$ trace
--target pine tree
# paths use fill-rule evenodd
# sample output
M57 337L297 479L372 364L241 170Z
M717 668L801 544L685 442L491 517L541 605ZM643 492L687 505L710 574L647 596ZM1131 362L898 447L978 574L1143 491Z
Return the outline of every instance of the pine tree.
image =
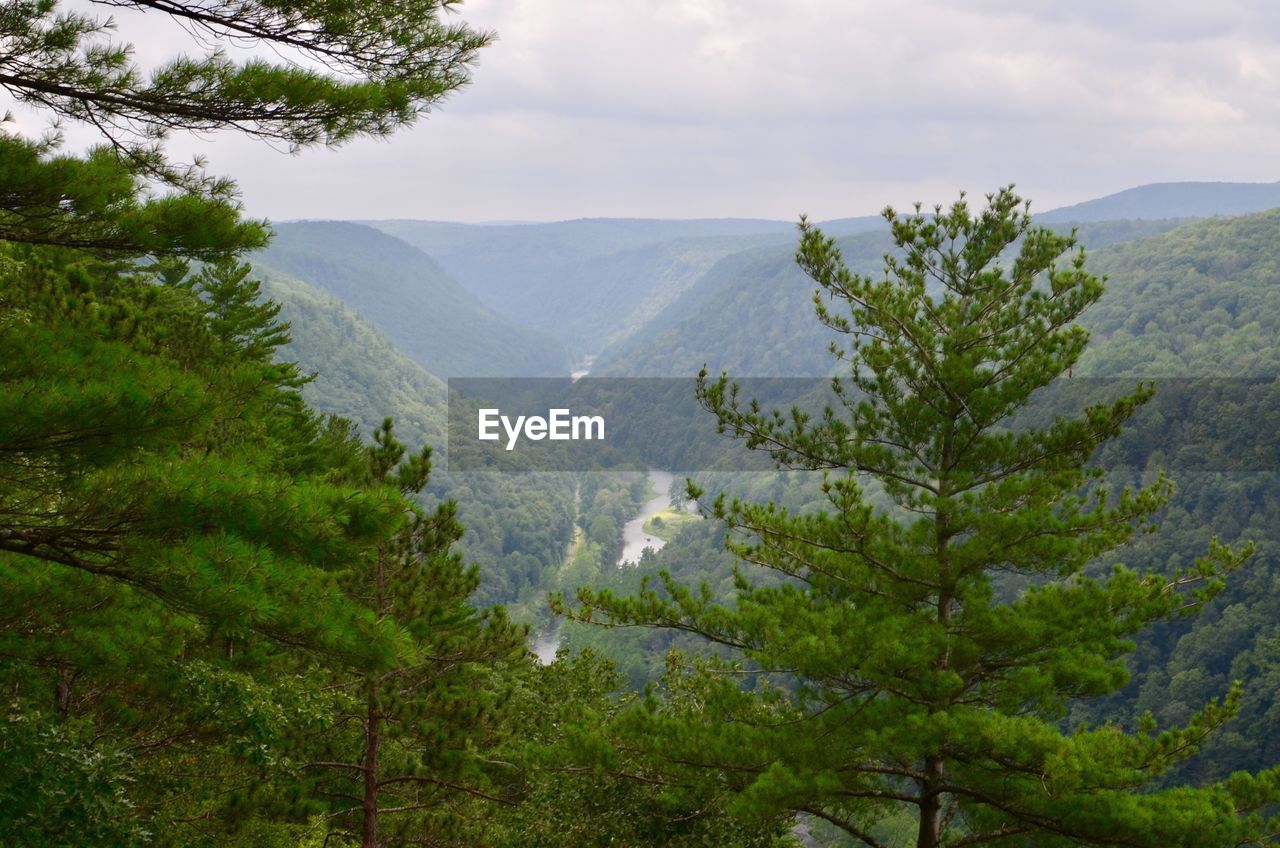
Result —
M270 347L233 354L206 314L210 306L179 286L160 286L146 273L88 262L78 254L43 249L6 251L0 271L0 453L7 471L0 503L0 550L132 587L184 614L282 640L345 653L389 650L369 616L333 597L331 571L399 522L399 499L374 490L353 497L354 486L321 442L325 425L301 404L293 387L297 370L269 361ZM257 328L242 322L240 331L260 343L277 329L269 320Z
M268 235L260 222L244 219L226 191L210 196L200 192L156 193L148 191L145 175L139 173L137 165L109 147L98 147L81 157L57 152L57 138L34 141L0 133L0 238L4 241L81 248L100 254L144 254L154 256L181 256L203 260L216 260L264 246Z
M180 844L183 832L258 823L260 812L287 829L305 807L291 800L283 742L304 727L323 725L330 706L310 679L319 663L382 662L408 641L407 634L342 595L337 576L355 557L404 524L402 496L366 480L363 447L349 426L307 410L295 389L297 368L271 360L280 327L271 308L239 310L254 286L231 272L203 299L204 282L190 282L179 267L140 271L125 263L101 263L71 250L2 246L0 254L0 459L5 471L0 500L0 675L10 721L0 724L0 747L26 751L38 738L57 743L57 756L85 762L98 781L43 786L47 803L37 808L18 803L0 811L0 829L11 840L48 818L96 820L103 803L119 804L121 832L148 832L157 844ZM44 822L56 844L103 844L91 828L61 830Z
M156 255L173 251L205 260L262 246L266 234L260 222L241 221L234 182L206 174L202 159L179 165L168 160L163 143L173 132L231 132L282 144L292 151L319 144L333 147L357 137L382 137L412 123L469 81L471 64L492 36L447 19L459 0L405 0L395 3L263 0L200 2L120 0L106 4L171 18L176 35L190 35L195 51L175 54L148 72L134 64L132 44L114 38L115 20L65 8L55 0L17 0L0 6L0 86L17 100L44 110L55 122L40 140L0 134L0 239ZM102 135L105 143L82 156L57 155L62 120L78 123ZM268 47L240 61L223 47Z
M185 26L197 45L257 44L278 50L276 63L258 56L239 62L222 50L208 48L203 55L174 57L145 75L132 61L132 46L108 39L116 22L78 11L63 11L55 0L20 0L6 5L0 15L0 84L21 100L50 109L54 114L96 126L127 154L144 157L155 148L125 146L130 139L160 139L173 130L207 132L225 129L298 147L320 143L334 145L361 135L385 135L409 123L468 80L470 65L491 36L443 18L459 0L408 0L394 4L336 3L325 0L219 0L215 2L172 2L168 0L119 0L111 5L170 16L177 32Z
M335 799L339 822L348 823L364 848L395 844L474 844L467 819L475 809L460 803L472 797L499 802L502 780L484 754L503 734L501 667L518 662L528 663L527 628L509 623L501 606L480 611L467 602L479 584L477 567L467 565L452 547L463 535L453 502L445 502L428 514L413 505L403 530L378 542L350 570L344 582L349 596L371 611L379 623L392 621L411 636L407 649L393 660L334 683L345 695L338 724L359 728L357 734L335 734L332 745L304 768L322 774L316 785L321 796ZM405 447L394 438L391 420L387 420L368 449L370 483L395 487L406 499L420 492L427 483L431 468L429 448L405 458Z
M303 795L284 742L329 725L333 696L316 683L339 667L382 668L420 643L402 618L381 617L341 591L338 575L409 523L446 533L445 524L410 520L403 494L368 477L363 447L348 422L318 415L301 400L298 367L273 360L288 331L238 258L267 242L265 223L243 218L233 182L167 160L163 144L172 132L231 131L297 148L389 133L408 124L466 82L475 53L490 37L444 18L452 0L373 4L317 2L107 3L168 16L194 36L194 52L175 55L148 74L133 64L131 44L114 39L114 23L49 0L20 0L0 6L0 87L55 119L43 138L22 138L0 128L0 607L0 676L9 716L0 726L0 750L14 754L15 778L0 787L0 834L15 844L301 844L316 800ZM105 143L80 155L61 154L58 122L79 122L100 133ZM270 47L241 62L218 47L230 44ZM57 762L77 763L59 779ZM209 263L191 275L187 260Z
M289 324L277 321L281 309L280 305L263 299L260 281L253 279L251 265L233 260L223 260L206 265L195 275L182 275L175 282L196 292L204 304L210 332L223 347L226 355L231 358L264 363L271 362L277 349L290 343ZM181 263L177 268L185 272L187 263Z
M1193 846L1261 844L1278 826L1250 813L1280 800L1280 771L1235 776L1220 786L1154 789L1153 784L1234 713L1238 687L1204 708L1182 727L1062 726L1069 700L1112 693L1125 684L1132 635L1152 623L1198 612L1249 554L1216 543L1187 570L1093 566L1152 524L1171 487L1163 477L1149 488L1112 492L1089 458L1154 392L1150 384L1039 428L1011 426L1036 392L1070 371L1089 338L1075 319L1104 292L1073 237L1034 227L1023 201L1004 188L976 211L964 200L930 214L885 212L899 253L887 256L882 279L849 272L836 242L802 220L798 263L822 288L814 295L818 318L848 341L831 349L849 368L833 385L839 402L821 415L769 412L742 401L727 375L699 380L699 397L726 429L787 467L824 470L825 510L802 513L720 496L711 510L732 529L728 545L743 560L783 574L783 584L759 588L740 572L734 605L667 578L631 597L580 589L578 618L611 624L671 627L699 634L735 658L675 662L664 697L655 692L623 724L632 742L665 763L673 785L708 781L736 789L739 809L766 818L802 813L831 822L866 845L882 846L878 822L909 813L918 848L983 844ZM870 480L893 502L878 509L866 493Z

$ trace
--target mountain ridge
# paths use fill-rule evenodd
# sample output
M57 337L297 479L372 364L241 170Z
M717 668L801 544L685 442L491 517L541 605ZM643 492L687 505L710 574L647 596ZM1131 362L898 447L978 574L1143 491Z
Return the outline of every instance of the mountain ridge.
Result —
M553 340L492 310L423 251L380 230L349 222L326 221L276 225L273 242L250 258L254 265L271 268L333 294L377 326L403 352L434 376L553 376L567 372L569 353Z

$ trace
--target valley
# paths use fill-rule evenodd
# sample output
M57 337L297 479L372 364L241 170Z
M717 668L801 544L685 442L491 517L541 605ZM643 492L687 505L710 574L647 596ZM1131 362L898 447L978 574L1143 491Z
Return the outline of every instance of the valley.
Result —
M69 848L1280 848L1280 184L1274 178L1277 16L1268 4L700 3L15 0L0 9L0 734L0 847Z
M645 525L652 517L667 509L670 504L670 497L668 493L675 479L674 475L665 471L650 470L648 474L648 483L655 495L643 504L638 514L622 527L622 547L617 563L618 568L638 564L645 549L661 550L667 540L646 531Z
M574 380L600 376L689 376L705 365L741 376L821 376L833 372L825 350L835 336L812 321L811 287L794 266L792 226L781 223L598 221L498 226L373 222L386 236L349 224L327 232L323 251L314 238L316 224L285 225L258 267L300 331L287 354L320 373L307 395L321 407L371 424L384 412L402 420L414 437L438 443L443 420L443 378L457 375L571 373ZM1138 190L1042 217L1057 228L1077 227L1093 264L1110 276L1109 293L1084 319L1097 338L1076 373L1081 376L1280 375L1280 284L1271 253L1280 240L1280 213L1239 214L1274 201L1269 189L1188 186ZM650 496L628 482L573 507L574 484L561 476L446 474L431 488L435 498L457 497L469 530L463 549L481 562L487 602L504 603L535 627L534 651L546 662L562 641L574 650L590 645L613 656L638 687L655 672L651 662L672 644L669 637L610 639L576 624L566 628L547 614L544 597L586 581L624 588L664 567L726 587L728 560L716 553L715 521L690 531L671 544L644 529L646 519L667 506L670 473L649 473ZM1254 574L1280 573L1276 557L1275 474L1210 479L1182 475L1170 519L1190 545L1198 524L1250 528L1261 546ZM1232 646L1212 667L1222 670L1197 685L1201 696L1256 648L1214 633L1227 623L1212 616L1192 630L1168 632L1150 646L1131 686L1108 709L1138 709L1166 690L1163 711L1184 699L1170 677L1197 644L1220 638ZM887 236L871 218L832 227L851 268L873 270L887 246ZM816 492L803 476L786 482L743 477L741 486L800 504L812 503ZM413 242L380 250L378 264L363 267L360 279L342 277L334 256L368 256L368 241L394 237ZM437 344L456 348L455 331L475 336L480 358L436 357ZM1245 594L1232 601L1250 616L1266 616L1272 596ZM1221 762L1247 767L1263 760L1224 741ZM1144 556L1177 559L1175 541L1140 545ZM736 491L732 476L696 475L701 483ZM1272 697L1256 692L1250 711L1261 719ZM445 299L429 292L448 278L452 293ZM1229 518L1207 503L1235 503ZM345 354L337 340L363 337ZM326 336L317 332L325 321L336 322Z

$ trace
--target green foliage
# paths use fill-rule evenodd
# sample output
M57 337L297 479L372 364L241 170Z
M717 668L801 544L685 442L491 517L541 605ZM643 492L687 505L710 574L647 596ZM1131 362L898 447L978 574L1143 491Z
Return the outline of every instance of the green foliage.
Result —
M1102 341L1081 359L1081 373L1099 376L1222 377L1272 377L1280 373L1280 356L1273 342L1280 330L1280 294L1274 282L1280 266L1280 252L1275 239L1280 230L1280 210L1235 219L1221 218L1191 224L1163 236L1111 247L1098 255L1098 267L1117 281L1111 293L1090 313L1088 327Z
M436 498L446 497L459 502L459 513L469 530L459 547L469 557L483 564L484 581L477 596L477 604L521 602L523 620L527 621L547 615L539 594L547 574L554 573L575 533L574 479L566 473L536 473L514 474L469 474L443 475L440 489L431 493Z
M297 373L268 360L262 335L278 332L268 320L256 330L243 326L260 347L237 361L221 355L227 343L207 321L212 305L196 297L194 287L157 285L143 272L98 268L51 253L8 252L0 281L0 349L6 351L0 371L0 451L10 469L9 484L0 500L0 550L119 581L205 620L336 650L363 652L381 641L361 614L334 602L326 571L346 561L361 542L396 521L390 501L375 491L353 498L350 485L308 455L328 452L324 423L301 407L292 388ZM302 614L325 609L325 619Z
M352 474L360 447L345 424L323 420L301 405L294 367L273 361L274 346L285 338L272 307L255 305L256 287L236 266L209 267L190 278L180 263L138 267L100 263L85 254L6 246L0 268L0 449L9 484L0 498L0 672L14 720L30 721L29 739L63 747L49 749L50 764L66 757L84 765L83 786L69 759L64 778L41 785L43 802L16 802L1 819L16 844L198 844L201 833L255 820L256 810L289 805L278 779L283 764L280 742L293 731L322 722L324 700L307 696L293 652L301 647L331 659L392 656L406 638L336 592L336 573L380 534L390 532L403 520L401 500Z
M617 748L603 732L628 704L611 696L619 681L611 666L589 651L572 658L562 657L551 665L528 670L513 690L510 708L522 732L520 744L512 748L512 756L527 764L520 790L520 805L495 811L489 837L494 848L557 848L565 845L748 848L781 848L794 845L775 828L757 828L754 822L737 820L727 814L724 795L713 788L692 799L668 792L652 766L633 754Z
M336 727L315 748L314 759L301 767L319 774L314 787L319 797L333 800L335 828L359 836L364 847L415 842L474 844L476 824L453 810L455 797L490 797L501 792L501 778L487 753L501 738L505 697L501 666L527 660L527 629L510 625L501 606L480 612L467 603L479 583L478 570L450 548L463 535L454 504L445 502L429 514L413 506L410 520L397 535L382 539L343 576L347 595L368 607L379 621L393 621L411 636L407 649L392 661L369 666L358 678L339 675L332 687L339 691ZM430 449L408 457L387 420L367 451L371 483L395 486L406 498L423 490L430 472Z
M1209 542L1207 553L1172 573L1124 568L1093 577L1085 566L1134 538L1163 506L1171 486L1159 476L1148 487L1109 490L1085 463L1152 394L1148 387L1038 427L1008 427L1035 392L1079 362L1089 335L1075 319L1103 293L1072 238L1032 226L1017 197L1005 189L974 213L963 200L931 216L886 213L899 254L886 257L883 277L850 271L836 242L804 224L798 262L822 287L814 299L820 321L844 340L832 352L852 366L835 384L841 406L817 416L765 412L739 401L727 377L700 380L700 398L728 430L787 466L824 470L825 510L810 513L719 496L711 510L733 530L731 552L784 578L768 585L737 576L732 604L717 603L711 587L691 588L666 574L629 597L582 588L575 618L610 625L646 625L690 632L726 649L728 658L672 658L662 685L618 721L629 744L665 762L672 786L729 785L738 793L732 811L768 821L799 812L817 815L870 846L880 844L871 831L891 811L906 809L917 819L916 845L977 844L1029 837L1038 844L1217 845L1260 841L1276 826L1246 813L1277 802L1277 774L1242 775L1206 788L1134 792L1181 762L1239 709L1242 691L1233 687L1172 726L1145 719L1127 733L1115 724L1064 728L1059 724L1072 698L1110 694L1125 685L1133 636L1154 623L1200 612L1251 551ZM876 480L895 508L877 508L861 482ZM1026 589L1006 600L999 592L1004 575L1021 576Z
M118 749L106 749L93 743L92 728L81 724L53 724L37 713L15 713L0 719L0 757L6 765L0 773L0 809L7 812L0 817L0 839L7 845L35 848L142 844L150 835L137 824L127 792L130 758Z
M224 347L219 353L228 358L269 362L279 348L291 341L288 324L276 321L282 308L277 303L263 300L260 281L250 278L252 270L249 265L233 261L222 261L204 267L186 283L204 302L210 332ZM187 268L179 265L167 271L180 281Z
M0 239L17 242L85 248L97 251L174 255L202 259L223 259L239 251L261 247L266 241L266 231L260 222L243 220L235 204L197 194L155 194L143 192L143 183L129 162L121 160L111 147L97 147L82 158L54 152L53 143L38 143L0 134L0 177L4 201L0 210Z
M468 80L470 65L491 36L442 19L453 0L412 0L392 5L266 0L230 3L177 3L128 0L115 5L170 15L177 29L188 26L200 44L237 40L278 50L275 63L257 55L238 61L219 48L174 55L147 73L132 62L133 45L111 39L115 22L77 11L63 11L55 0L22 0L6 5L0 17L0 84L18 99L50 110L56 116L89 124L106 135L125 163L186 189L225 196L229 186L166 164L157 142L174 130L202 132L229 130L284 143L295 149L316 144L335 145L358 136L384 136L409 123Z
M425 254L399 240L371 228L346 222L304 222L278 225L272 245L254 257L255 264L280 271L331 292L378 327L398 347L429 372L441 378L497 376L562 376L569 371L569 357L557 343L500 315L477 301Z

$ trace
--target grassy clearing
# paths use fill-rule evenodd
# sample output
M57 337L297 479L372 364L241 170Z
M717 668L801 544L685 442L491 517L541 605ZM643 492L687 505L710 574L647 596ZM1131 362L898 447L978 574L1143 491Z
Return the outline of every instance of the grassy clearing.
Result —
M688 524L702 520L699 515L683 511L667 508L649 517L643 524L644 532L669 542L673 538Z

